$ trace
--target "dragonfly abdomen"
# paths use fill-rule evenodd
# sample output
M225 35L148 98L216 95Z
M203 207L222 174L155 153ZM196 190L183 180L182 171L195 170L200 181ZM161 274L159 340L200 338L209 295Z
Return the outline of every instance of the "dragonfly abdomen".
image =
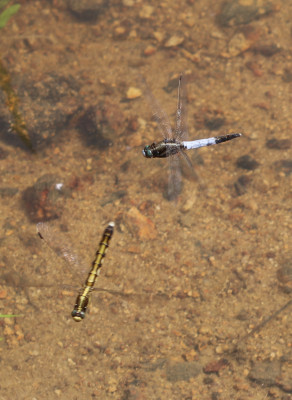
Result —
M213 145L219 144L233 139L242 136L242 134L240 133L232 133L234 134L229 134L221 136L214 137L202 139L191 141L186 141L182 142L183 148L188 150Z
M98 276L102 265L103 259L105 257L106 251L109 245L110 240L113 234L114 226L114 222L110 222L105 230L94 260L92 264L92 267L85 282L84 287L80 292L76 299L75 305L73 310L71 314L73 318L76 322L80 322L85 316L86 310L89 303L91 291L93 290L93 287Z

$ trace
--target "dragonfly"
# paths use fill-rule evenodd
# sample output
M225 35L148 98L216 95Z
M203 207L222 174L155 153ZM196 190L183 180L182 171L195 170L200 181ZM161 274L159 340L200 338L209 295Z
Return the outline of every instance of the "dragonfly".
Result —
M164 110L160 106L158 102L147 86L144 90L153 110L153 116L157 123L164 139L156 143L154 142L150 145L146 145L142 151L143 156L147 158L164 158L169 157L169 164L170 168L168 190L168 198L175 201L181 191L181 174L179 156L182 156L190 167L193 168L191 161L185 151L222 143L236 138L242 136L242 133L234 133L213 137L190 141L188 141L187 111L186 98L187 100L186 78L180 73L178 87L178 97L176 115L176 123L175 130L172 129L168 116Z
M75 302L74 308L71 315L75 322L81 322L85 317L87 309L95 283L100 272L105 255L114 231L115 222L110 222L105 229L90 270L83 286L80 290ZM48 223L42 222L37 223L37 230L39 237L45 241L47 245L59 255L60 254L67 262L69 266L80 268L81 263L79 262L78 257L74 254L69 246L61 239L57 237L51 228Z

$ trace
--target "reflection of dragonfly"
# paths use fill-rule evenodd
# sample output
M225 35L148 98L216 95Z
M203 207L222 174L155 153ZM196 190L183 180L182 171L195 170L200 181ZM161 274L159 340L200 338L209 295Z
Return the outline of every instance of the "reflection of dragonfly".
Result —
M110 222L104 232L98 249L90 271L82 289L76 299L74 308L71 314L74 320L78 322L84 319L87 307L89 303L91 293L96 280L99 274L102 263L104 257L114 230L114 222ZM80 268L80 263L76 255L71 251L69 246L63 241L58 238L48 224L41 222L37 224L37 230L40 237L42 239L59 255L60 252L71 268Z
M170 163L170 170L168 190L169 200L176 199L181 190L181 175L179 161L179 156L182 155L190 167L192 167L192 163L184 150L194 149L217 144L233 139L242 135L241 133L236 133L215 137L191 141L187 141L188 131L187 127L186 88L186 81L182 74L179 76L178 95L178 101L176 115L176 127L174 133L171 127L168 117L164 110L162 110L159 104L149 89L145 89L148 99L151 104L154 114L154 118L157 122L163 136L165 140L145 146L142 152L146 158L162 158L169 157Z

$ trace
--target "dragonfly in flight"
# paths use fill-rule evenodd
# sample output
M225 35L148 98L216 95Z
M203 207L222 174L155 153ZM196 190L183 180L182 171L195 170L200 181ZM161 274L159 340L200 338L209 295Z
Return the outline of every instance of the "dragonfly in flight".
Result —
M176 126L173 132L167 114L161 107L149 89L145 86L145 92L153 110L153 116L159 127L164 139L155 144L155 142L150 145L146 145L141 153L147 158L164 158L169 157L170 172L169 176L168 193L169 200L176 200L181 191L181 173L179 161L179 156L183 156L189 166L193 169L192 164L185 150L196 149L202 147L219 144L234 139L243 135L239 133L226 134L226 135L190 141L187 141L188 136L187 119L187 107L186 102L187 98L186 87L186 80L182 73L179 78L178 91L178 100L176 114Z
M114 230L114 222L110 222L104 232L90 270L84 284L77 297L74 308L71 314L73 318L76 322L79 322L85 318L85 314L90 300L91 293L94 289L93 287L99 275L104 257ZM43 222L37 223L37 230L39 237L45 241L49 247L64 258L69 266L72 267L74 271L81 268L82 264L78 259L78 258L72 251L69 245L66 244L62 238L58 237L48 224Z

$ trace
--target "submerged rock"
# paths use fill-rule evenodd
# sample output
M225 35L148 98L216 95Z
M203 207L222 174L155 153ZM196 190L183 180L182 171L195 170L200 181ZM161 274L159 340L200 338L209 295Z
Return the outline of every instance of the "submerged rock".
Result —
M217 16L217 23L222 26L234 26L242 24L247 24L254 20L255 20L274 11L274 8L271 2L267 1L263 2L262 0L231 0L224 3L220 13Z
M103 0L67 0L67 6L69 11L76 17L80 20L83 21L89 21L96 20L99 15L101 12L105 7L107 3L107 2Z

